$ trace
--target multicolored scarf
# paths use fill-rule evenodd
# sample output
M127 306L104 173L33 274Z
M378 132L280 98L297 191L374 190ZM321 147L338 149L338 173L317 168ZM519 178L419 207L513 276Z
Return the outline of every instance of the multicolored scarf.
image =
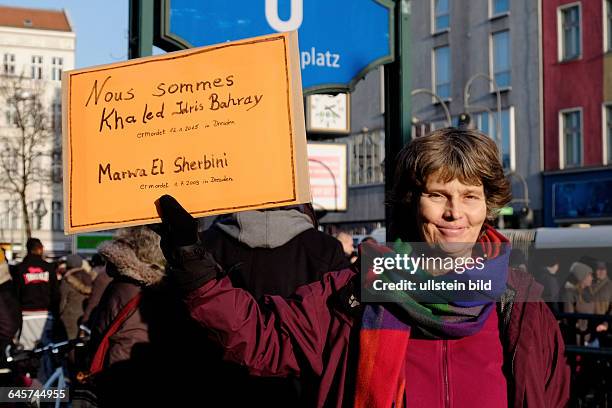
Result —
M405 389L405 359L398 356L398 350L406 350L412 326L416 327L426 336L433 338L459 338L472 335L480 331L491 312L495 310L495 300L504 292L506 279L510 249L506 238L487 225L479 241L488 260L480 274L486 274L494 283L490 293L486 294L489 300L455 301L443 301L446 295L442 292L430 294L435 298L440 298L442 303L420 303L414 300L409 292L401 292L392 312L383 304L369 304L365 306L360 333L359 354L355 402L355 408L402 408Z

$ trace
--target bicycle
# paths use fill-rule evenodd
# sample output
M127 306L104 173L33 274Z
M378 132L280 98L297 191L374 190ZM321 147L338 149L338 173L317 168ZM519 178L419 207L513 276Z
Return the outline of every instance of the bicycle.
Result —
M62 356L65 358L66 354L76 347L84 347L87 343L89 339L89 333L85 333L88 334L84 337L52 343L30 350L24 350L17 344L9 344L5 349L4 354L7 367L2 367L6 370L15 371L19 374L19 364L41 358L46 352L56 356ZM69 385L62 363L57 366L51 375L42 386L41 390L67 390ZM54 394L54 404L55 408L60 408L61 404L66 401L66 396L65 392L59 392ZM35 396L27 403L31 406L39 408L41 401L41 396Z

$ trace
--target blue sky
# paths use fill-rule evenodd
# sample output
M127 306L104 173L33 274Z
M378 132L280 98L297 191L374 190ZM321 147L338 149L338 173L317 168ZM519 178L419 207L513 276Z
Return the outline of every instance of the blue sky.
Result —
M128 16L129 12L129 0L0 0L0 5L31 8L54 9L66 9L77 36L76 63L76 68L122 61L127 59Z

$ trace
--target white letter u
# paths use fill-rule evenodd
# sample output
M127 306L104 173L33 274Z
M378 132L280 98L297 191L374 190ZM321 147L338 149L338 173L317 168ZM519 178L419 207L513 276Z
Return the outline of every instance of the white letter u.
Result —
M268 24L275 30L279 32L297 30L301 26L303 19L303 0L291 0L291 11L289 20L284 21L279 18L278 11L278 0L265 0L265 13Z

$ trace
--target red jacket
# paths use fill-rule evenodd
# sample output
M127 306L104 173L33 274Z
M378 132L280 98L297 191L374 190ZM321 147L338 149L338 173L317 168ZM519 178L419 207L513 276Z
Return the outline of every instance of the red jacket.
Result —
M406 351L405 376L406 380L405 407L421 407L468 408L477 407L498 408L507 407L507 382L503 373L503 350L499 333L499 320L496 313L491 313L480 331L473 335L457 339L434 340L420 337L416 334L409 339Z
M354 347L356 339L353 335L359 327L360 314L350 312L342 289L356 275L351 269L324 274L323 281L300 287L290 299L273 296L266 297L263 306L259 305L246 291L232 287L228 278L210 281L187 296L187 304L193 318L212 332L212 337L225 349L225 358L246 366L252 375L279 376L313 374L320 378L320 385L314 398L316 407L348 407L353 405ZM518 270L510 270L508 288L497 308L503 354L503 368L507 383L508 405L512 407L561 407L567 405L569 397L569 370L564 357L564 347L557 323L544 303L523 301L533 298L533 292L542 289L530 276Z

